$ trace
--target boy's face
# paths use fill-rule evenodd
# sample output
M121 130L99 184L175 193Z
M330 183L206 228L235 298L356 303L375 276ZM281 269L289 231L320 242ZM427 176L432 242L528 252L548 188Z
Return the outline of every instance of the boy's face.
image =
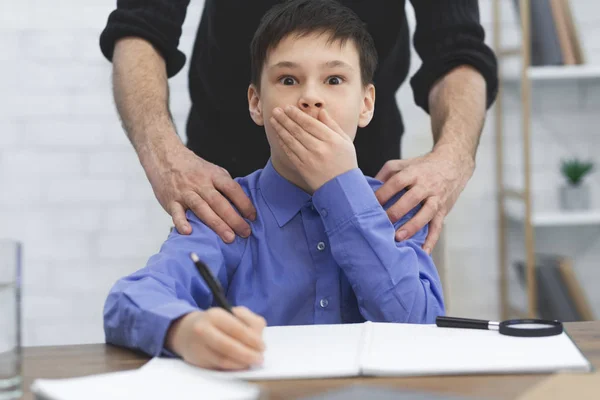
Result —
M271 148L272 157L281 160L285 159L284 153L276 138L276 133L270 122L275 107L295 106L316 119L320 109L326 109L329 114L353 141L358 128L366 126L373 116L375 93L372 83L366 86L362 83L358 50L353 41L347 40L343 46L340 41L328 43L329 34L311 34L301 37L292 34L284 38L268 55L262 70L260 90L250 84L248 97L251 116L258 125L264 125Z

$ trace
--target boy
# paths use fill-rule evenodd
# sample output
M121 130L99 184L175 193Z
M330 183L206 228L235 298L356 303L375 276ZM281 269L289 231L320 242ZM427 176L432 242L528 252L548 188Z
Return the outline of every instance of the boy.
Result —
M252 119L264 128L271 147L271 157L265 168L238 180L258 211L249 239L237 237L232 244L225 244L190 211L187 215L194 232L189 236L172 231L159 253L150 258L146 267L117 282L110 292L105 307L105 330L107 342L139 349L151 355L178 355L190 363L206 368L243 369L262 361L264 325L328 324L373 321L431 323L444 312L441 284L432 260L421 248L427 233L426 228L405 242L395 242L395 229L373 193L382 183L366 177L358 170L353 141L357 128L368 125L374 111L375 91L372 80L377 58L372 39L354 13L333 0L294 0L276 6L264 16L251 44L252 70L248 99ZM230 302L242 306L234 308L234 316L216 307L211 294L189 257L191 252L197 253L220 281ZM416 208L395 225L401 225L416 213Z

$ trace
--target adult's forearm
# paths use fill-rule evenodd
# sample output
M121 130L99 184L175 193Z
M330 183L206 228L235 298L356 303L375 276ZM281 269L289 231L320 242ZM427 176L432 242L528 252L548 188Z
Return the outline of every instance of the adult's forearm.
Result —
M475 156L484 124L486 109L486 83L480 72L469 66L460 66L451 71L434 85L429 95L429 103L432 131L434 139L434 151L448 151L466 161L475 162Z
M165 62L162 57L151 44L143 39L134 37L128 37L120 40L116 43L113 56L113 90L115 102L124 128L142 163L150 157L154 157L162 151L181 143L172 120L168 106L169 100L169 94Z

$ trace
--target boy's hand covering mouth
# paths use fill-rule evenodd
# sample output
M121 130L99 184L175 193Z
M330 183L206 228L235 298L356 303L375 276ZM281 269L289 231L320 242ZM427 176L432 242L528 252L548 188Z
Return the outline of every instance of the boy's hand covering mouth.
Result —
M276 138L285 153L298 172L313 192L330 180L341 174L358 167L355 148L352 140L329 115L325 109L320 109L316 119L294 106L288 106L284 109L275 108L270 121L276 132Z

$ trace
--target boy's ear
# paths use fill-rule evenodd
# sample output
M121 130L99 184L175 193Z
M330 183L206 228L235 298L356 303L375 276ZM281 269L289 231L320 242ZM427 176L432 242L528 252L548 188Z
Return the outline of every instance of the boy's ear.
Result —
M367 126L373 118L375 103L375 88L373 84L370 84L365 88L363 102L360 115L359 117L358 126L362 128Z
M248 100L250 116L257 125L262 126L264 125L264 118L262 112L262 106L257 88L254 84L250 84L248 90Z

